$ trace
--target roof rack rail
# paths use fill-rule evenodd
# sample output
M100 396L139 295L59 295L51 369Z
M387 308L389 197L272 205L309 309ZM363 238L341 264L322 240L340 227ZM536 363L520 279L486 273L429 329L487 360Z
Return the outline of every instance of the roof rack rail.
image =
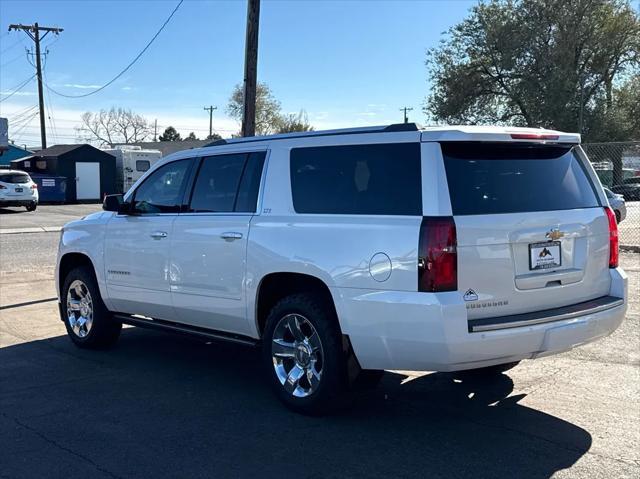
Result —
M415 123L401 123L383 126L363 127L331 130L303 132L299 132L262 136L248 137L229 139L219 139L203 146L205 147L218 146L230 144L238 144L262 141L282 140L294 138L301 138L359 134L389 132L403 132L418 131L419 129Z

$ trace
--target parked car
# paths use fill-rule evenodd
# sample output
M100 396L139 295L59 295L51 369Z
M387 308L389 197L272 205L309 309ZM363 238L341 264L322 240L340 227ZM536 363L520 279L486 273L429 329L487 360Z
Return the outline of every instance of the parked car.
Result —
M640 177L634 177L625 179L624 183L619 185L613 186L610 190L615 193L623 196L625 200L630 201L640 201Z
M37 207L39 199L37 185L26 172L17 170L2 170L0 173L0 207L6 207L25 206L27 211L35 211Z
M610 206L614 211L617 223L619 223L625 219L627 211L625 201L623 195L614 193L609 188L603 187L604 191Z
M521 361L555 354L606 336L620 325L627 307L627 277L618 264L618 237L615 216L579 143L579 135L546 130L491 127L443 127L420 129L411 124L221 140L207 147L175 153L152 167L125 195L106 196L102 211L65 225L61 233L56 276L61 317L72 341L81 348L103 348L116 342L123 323L251 345L261 344L264 369L279 400L294 410L315 415L341 407L355 389L374 386L385 370L474 371L478 374L499 374Z

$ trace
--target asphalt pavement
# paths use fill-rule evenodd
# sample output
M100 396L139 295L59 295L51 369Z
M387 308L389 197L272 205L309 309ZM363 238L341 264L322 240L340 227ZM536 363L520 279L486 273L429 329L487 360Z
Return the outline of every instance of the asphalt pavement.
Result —
M66 338L63 324L58 318L52 277L58 233L0 234L0 478L84 478L299 477L303 478L360 477L506 477L639 478L640 470L640 254L623 253L620 260L630 277L631 308L621 327L609 338L557 356L527 362L491 381L476 381L442 373L422 374L387 372L379 388L358 398L353 408L334 417L310 418L291 413L278 404L265 383L256 350L239 346L204 342L136 328L126 328L117 346L109 351L80 351Z

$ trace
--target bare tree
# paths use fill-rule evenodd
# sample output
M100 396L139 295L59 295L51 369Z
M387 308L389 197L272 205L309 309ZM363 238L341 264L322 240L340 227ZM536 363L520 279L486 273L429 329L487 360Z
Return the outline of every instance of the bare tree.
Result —
M109 110L101 110L96 113L90 112L86 112L81 116L82 126L76 129L80 140L104 145L125 144L133 143L143 141L150 136L152 132L152 128L148 120L142 116L126 109L113 107Z

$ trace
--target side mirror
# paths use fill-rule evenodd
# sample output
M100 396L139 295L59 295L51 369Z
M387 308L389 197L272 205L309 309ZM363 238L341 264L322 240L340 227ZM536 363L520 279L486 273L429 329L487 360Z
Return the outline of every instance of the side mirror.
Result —
M104 198L102 207L104 211L120 212L122 207L124 203L122 194L113 194L111 195L106 195Z

